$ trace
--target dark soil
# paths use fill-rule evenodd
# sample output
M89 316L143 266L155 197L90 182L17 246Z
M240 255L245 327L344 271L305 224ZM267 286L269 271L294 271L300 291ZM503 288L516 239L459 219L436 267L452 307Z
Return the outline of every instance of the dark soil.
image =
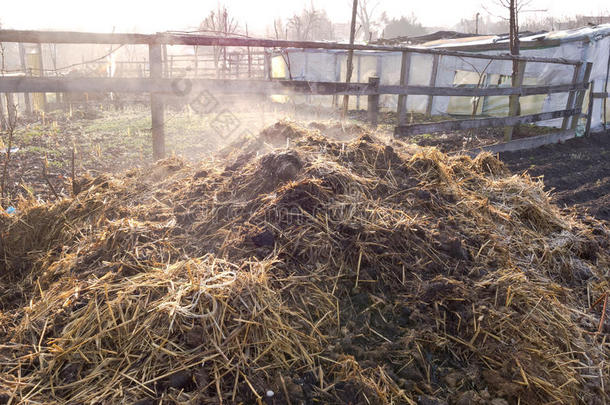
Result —
M610 221L610 133L596 135L586 138L578 138L570 140L562 144L550 145L527 151L504 153L499 156L513 172L518 173L526 171L532 176L543 176L546 189L554 191L553 198L555 202L561 206L572 206L582 213L588 213L600 219Z

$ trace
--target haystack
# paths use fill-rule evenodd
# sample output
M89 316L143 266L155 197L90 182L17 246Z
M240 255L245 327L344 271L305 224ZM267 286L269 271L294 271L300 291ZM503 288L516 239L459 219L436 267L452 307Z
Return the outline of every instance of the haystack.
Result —
M0 304L0 402L99 404L213 403L462 404L604 403L609 400L610 370L607 322L599 333L601 311L588 309L609 287L609 230L601 223L580 220L551 204L540 180L510 174L494 156L450 157L435 150L379 140L362 128L351 142L324 137L327 125L304 127L283 121L213 160L194 167L174 158L160 163L150 170L85 181L77 197L48 205L22 204L16 217L2 217Z

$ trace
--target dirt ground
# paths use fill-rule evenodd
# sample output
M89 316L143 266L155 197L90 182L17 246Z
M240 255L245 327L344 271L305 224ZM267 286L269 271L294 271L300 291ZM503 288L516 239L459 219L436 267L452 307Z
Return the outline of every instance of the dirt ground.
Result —
M600 219L610 220L610 133L593 135L588 138L579 138L570 140L562 144L551 145L527 151L507 153L501 154L501 158L513 172L518 173L526 171L533 176L543 176L545 186L549 191L553 191L553 200L561 206L573 207L580 212L587 212Z

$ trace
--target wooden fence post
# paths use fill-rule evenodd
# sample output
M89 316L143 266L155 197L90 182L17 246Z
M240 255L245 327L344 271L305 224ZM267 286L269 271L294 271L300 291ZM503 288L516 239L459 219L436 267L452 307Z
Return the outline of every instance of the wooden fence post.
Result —
M572 79L572 84L577 84L579 81L582 68L582 63L574 66L573 78ZM567 110L574 108L575 98L576 91L570 91L568 97L566 105ZM567 130L570 123L571 117L567 116L563 119L562 127L562 131Z
M379 91L380 77L374 76L369 78L368 82L369 84L369 88L373 88L375 90L375 94L368 95L368 117L372 128L376 128L378 124L379 104L380 96L378 92Z
M509 108L508 117L514 117L520 115L520 108L519 100L520 96L518 94L509 96ZM512 87L515 88L519 88L522 86L525 72L526 62L524 61L519 61L515 80L513 80ZM504 140L507 142L512 140L512 138L514 127L510 126L505 128L504 135Z
M438 74L439 62L440 58L439 55L433 55L433 63L429 86L435 88ZM434 96L430 95L428 99L426 111L426 117L431 117L432 115L433 102Z
M588 86L592 69L593 63L588 62L585 67L584 75L581 83L585 83L588 85L583 90L579 90L577 94L575 103L575 107L579 112L579 114L572 116L571 120L572 119L570 127L571 130L576 130L578 125L581 114L585 96Z
M251 78L252 76L252 58L251 49L248 45L247 49L248 65L248 78ZM248 27L246 23L246 37L249 37Z
M153 159L156 160L163 159L165 155L164 113L164 104L162 95L152 92L151 95L151 110L152 132L152 137ZM162 49L161 45L152 42L149 46L149 66L151 79L162 79L163 70Z
M36 45L38 53L38 64L37 68L39 73L40 78L45 76L44 69L43 55L41 42L36 44ZM46 113L48 109L47 102L46 93L41 93L41 98L43 106L43 111Z
M360 83L362 79L361 76L361 55L359 54L357 55L356 72L356 83ZM360 110L360 96L356 96L356 110Z
M594 95L595 83L592 81L590 85L588 104L588 109L587 118L584 136L585 136L589 137L591 128L594 103L595 99Z
M401 66L400 79L400 86L404 86L408 85L409 77L409 73L411 61L411 53L404 51L406 52L402 52ZM398 98L398 109L397 107L398 125L400 126L406 124L406 117L407 95L400 94Z
M334 58L334 64L335 68L334 75L335 75L334 80L336 82L340 82L341 80L341 68L340 64L339 55L338 53L335 53ZM333 95L333 99L332 104L334 108L338 108L339 106L339 102L340 96L336 95Z
M19 42L18 48L19 46L20 62L23 73L27 76L29 75L26 63L25 52L25 48L23 44ZM30 97L29 93L24 93L24 95L25 111L27 115L31 115L32 110L31 107Z
M272 80L272 58L271 54L268 50L264 50L264 61L265 79L268 80Z
M169 61L167 49L167 44L163 44L162 47L162 51L163 71L162 76L165 77L169 77L169 64L168 66Z
M234 56L235 64L234 62L235 68L235 78L238 79L239 79L239 70L241 61L240 60L240 55L239 53L235 53ZM230 62L232 59L234 58L230 58Z

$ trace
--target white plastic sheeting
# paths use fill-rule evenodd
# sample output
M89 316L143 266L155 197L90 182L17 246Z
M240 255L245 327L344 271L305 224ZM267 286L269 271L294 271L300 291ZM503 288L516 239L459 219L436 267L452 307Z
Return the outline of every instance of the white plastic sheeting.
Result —
M606 81L610 46L610 24L545 34L522 38L523 45L522 55L553 58L563 58L594 63L591 75L595 92L602 92ZM346 51L290 49L273 57L273 75L277 78L291 78L295 80L326 81L345 81L347 58ZM510 78L512 71L512 62L447 56L440 56L436 87L475 86L480 81L484 87L495 86L510 86ZM401 52L355 51L352 82L367 82L370 76L379 76L383 85L398 85L400 81ZM475 104L478 115L505 116L508 110L508 96L485 97L478 100L464 97L438 97L433 98L432 115L459 114L470 115ZM527 62L523 84L530 85L550 85L571 83L575 68L571 65ZM521 110L524 115L566 109L567 92L547 95L520 97ZM412 53L408 84L425 86L430 84L433 60L433 55ZM484 40L476 39L470 43L446 41L440 45L436 42L435 47L450 49L454 44L464 50L470 45L479 47L483 45L507 41L501 37ZM407 111L425 113L429 96L407 96ZM602 100L596 99L593 109L592 129L599 129L603 123ZM398 96L383 95L380 100L382 107L395 110ZM366 97L350 97L350 108L366 108ZM562 119L557 119L539 123L548 126L561 126ZM318 97L309 97L308 102L327 103L328 98ZM491 54L506 53L505 50L492 50L478 53ZM527 49L530 43L537 47ZM548 40L555 40L551 46Z

